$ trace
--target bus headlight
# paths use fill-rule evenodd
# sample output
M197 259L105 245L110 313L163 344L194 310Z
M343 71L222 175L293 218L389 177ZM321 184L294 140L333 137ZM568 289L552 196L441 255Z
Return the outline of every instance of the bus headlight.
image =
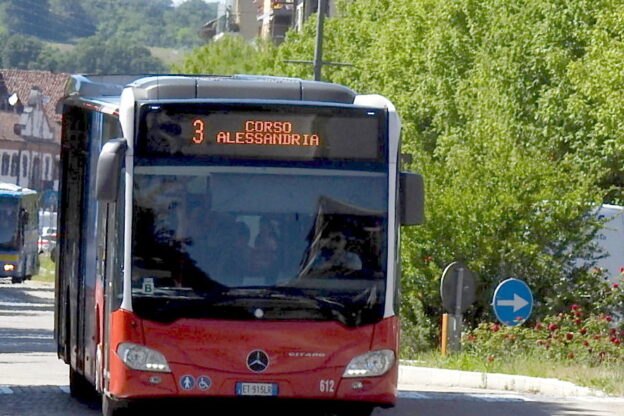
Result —
M4 267L4 271L7 272L15 271L15 265L13 264L5 264Z
M372 351L354 358L351 361L347 366L342 377L370 377L383 375L394 365L395 357L393 350L379 350L377 351Z
M128 342L120 343L117 349L117 353L123 362L129 367L136 370L159 372L172 372L164 355L157 351L140 345Z

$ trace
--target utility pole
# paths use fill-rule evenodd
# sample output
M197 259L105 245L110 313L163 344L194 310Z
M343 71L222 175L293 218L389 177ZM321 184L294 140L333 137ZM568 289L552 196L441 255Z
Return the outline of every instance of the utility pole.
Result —
M306 64L312 64L314 72L314 81L321 81L322 71L322 66L325 65L348 66L353 66L353 64L333 62L326 62L322 60L323 46L323 37L325 13L327 0L318 0L317 11L317 23L315 49L313 61L301 60L287 60L284 62Z
M316 40L313 65L314 65L314 81L320 81L323 62L322 59L322 52L323 32L325 12L325 0L318 0Z

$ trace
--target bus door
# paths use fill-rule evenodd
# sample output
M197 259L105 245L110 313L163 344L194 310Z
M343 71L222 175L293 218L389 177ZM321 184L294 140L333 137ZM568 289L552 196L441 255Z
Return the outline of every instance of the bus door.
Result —
M123 287L122 272L124 255L123 250L124 199L123 172L117 202L113 203L101 203L98 225L100 231L98 235L98 292L96 301L97 327L97 365L95 379L97 389L101 391L108 388L108 379L102 376L108 374L109 364L110 338L111 330L110 326L111 314L121 306Z

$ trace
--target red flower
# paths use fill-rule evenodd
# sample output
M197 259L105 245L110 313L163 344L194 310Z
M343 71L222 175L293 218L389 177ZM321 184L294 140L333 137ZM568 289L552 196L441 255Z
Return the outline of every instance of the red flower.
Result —
M582 320L580 319L575 319L575 324L580 326L582 324Z
M572 340L574 338L574 334L572 332L568 332L567 334L566 332L566 339L568 340Z
M609 330L609 333L612 335L616 335L617 332L615 328L614 330L613 328Z
M612 316L606 315L608 316L605 316L602 318L608 322L611 322L613 320Z
M499 324L493 324L491 327L491 331L496 332L498 332L501 328Z
M617 346L618 346L622 343L621 342L618 338L614 337L613 336L610 340L611 342Z
M575 317L580 318L583 316L583 313L579 311L578 311L574 313Z
M582 343L582 345L587 346L585 347L589 346L589 342L586 340L585 339Z
M488 355L487 360L489 362L493 362L495 359L496 358L492 355Z
M620 273L624 273L624 267L620 267L619 271Z
M537 324L536 322L534 329L537 330L542 330L544 328L542 324L538 322Z
M576 311L580 309L580 306L576 304L572 304L574 305L571 305L571 309L572 311Z
M552 332L558 329L559 328L558 324L554 323L550 323L548 326L548 330Z
M425 263L429 263L429 262L433 261L433 257L431 256L425 256L427 257L423 258L423 262Z
M583 335L584 335L588 332L586 328L582 328L578 331Z
M619 289L619 284L618 283L614 283L613 286L613 288L617 289L618 287Z
M575 357L574 353L569 353L567 356L568 359L573 359Z

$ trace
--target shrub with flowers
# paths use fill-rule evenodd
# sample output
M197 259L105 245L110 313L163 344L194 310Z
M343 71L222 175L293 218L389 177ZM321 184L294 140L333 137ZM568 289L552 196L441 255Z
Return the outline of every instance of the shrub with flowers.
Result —
M464 334L463 347L465 352L477 355L488 361L514 354L526 354L541 355L548 359L561 360L577 360L589 365L596 365L624 360L624 321L617 324L612 316L587 314L577 305L572 305L568 312L550 316L530 327L524 326L508 327L490 323L482 323L475 329Z

